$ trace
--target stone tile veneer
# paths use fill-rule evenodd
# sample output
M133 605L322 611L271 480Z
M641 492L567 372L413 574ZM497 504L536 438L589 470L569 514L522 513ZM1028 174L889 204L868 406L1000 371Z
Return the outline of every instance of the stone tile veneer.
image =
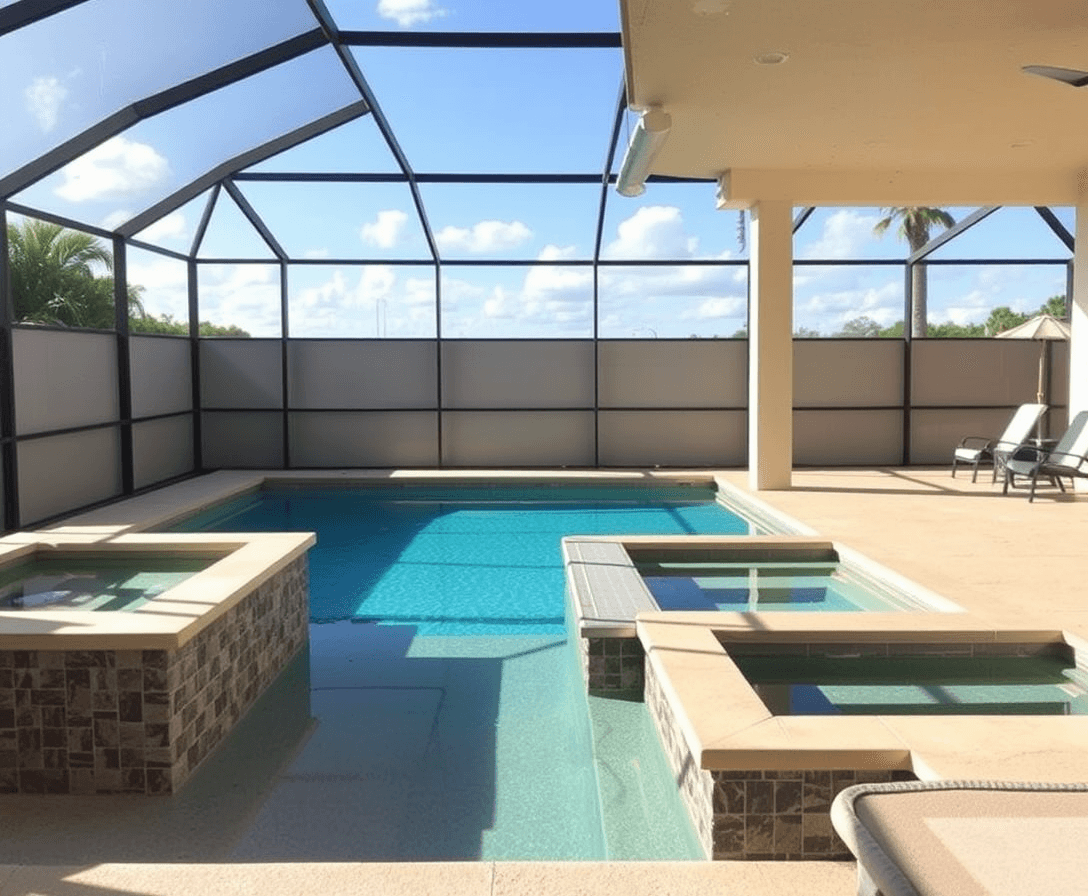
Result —
M608 637L580 638L583 672L589 691L596 693L631 691L642 691L644 687L644 676L645 654L641 643L637 637L626 638Z
M144 650L0 651L0 793L94 794L109 793L167 794L176 792L308 639L308 558L303 554L176 650Z
M703 770L691 752L651 664L646 664L645 698L665 752L680 787L681 796L706 856L713 859L784 860L852 858L852 854L833 830L829 815L831 802L842 789L853 784L915 779L910 772L895 770L789 770L785 771Z

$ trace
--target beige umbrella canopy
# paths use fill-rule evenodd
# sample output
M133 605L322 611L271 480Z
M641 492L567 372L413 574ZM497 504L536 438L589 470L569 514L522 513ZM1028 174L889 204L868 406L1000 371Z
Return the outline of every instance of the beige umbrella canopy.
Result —
M1021 324L996 334L996 338L1021 339L1032 339L1044 342L1040 353L1037 394L1037 402L1046 403L1046 376L1049 366L1050 342L1057 340L1069 340L1071 331L1069 324L1051 315L1043 313L1035 316Z

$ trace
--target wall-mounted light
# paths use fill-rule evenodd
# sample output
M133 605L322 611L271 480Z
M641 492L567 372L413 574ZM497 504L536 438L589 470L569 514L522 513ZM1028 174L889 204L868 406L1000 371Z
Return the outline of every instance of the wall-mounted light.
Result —
M671 115L657 107L652 107L642 114L633 132L622 163L616 183L616 189L623 196L632 197L641 195L645 190L645 181L649 175L653 160L662 147L671 128Z

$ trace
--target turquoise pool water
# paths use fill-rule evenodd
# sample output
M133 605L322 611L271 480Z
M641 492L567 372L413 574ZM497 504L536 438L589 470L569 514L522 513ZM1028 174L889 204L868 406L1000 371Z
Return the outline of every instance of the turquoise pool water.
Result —
M311 552L311 708L319 723L302 752L265 798L268 816L307 818L307 807L320 802L311 824L330 825L323 854L346 860L531 859L702 859L666 764L642 704L588 700L567 626L560 537L570 534L747 534L748 526L701 488L503 488L277 489L250 495L187 521L185 531L316 531L319 543ZM284 859L306 859L301 851Z
M1088 713L1088 679L1071 660L1056 656L806 656L777 655L733 658L770 711L777 715L885 714L966 715L1059 715Z
M757 612L787 611L796 612L843 612L900 610L918 607L907 596L847 565L834 561L717 562L696 561L664 561L635 564L661 610L711 610Z
M0 610L56 609L95 611L131 611L215 562L209 559L136 556L117 558L83 557L66 555L61 557L38 557L12 564L0 571Z

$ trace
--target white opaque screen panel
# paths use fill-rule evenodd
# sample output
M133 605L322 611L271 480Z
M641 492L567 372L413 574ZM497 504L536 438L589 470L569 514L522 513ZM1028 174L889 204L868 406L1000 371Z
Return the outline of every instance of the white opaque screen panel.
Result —
M200 346L201 400L203 408L266 409L282 407L282 365L280 344L273 340L202 340Z
M599 268L598 316L600 337L608 339L685 338L726 338L745 335L747 325L747 271L744 265L723 263L707 265L610 265Z
M137 418L188 411L192 409L193 388L190 340L177 337L145 337L133 336L130 340L130 368L133 418Z
M132 430L133 454L133 476L135 489L143 488L194 471L193 444L193 420L191 415L134 423Z
M21 441L17 447L20 517L19 524L25 528L44 519L118 496L122 491L119 428L114 426L98 429Z
M254 469L281 469L284 463L283 448L283 415L278 412L230 412L208 411L201 416L203 466L207 469L231 468Z
M602 408L707 407L744 407L747 402L747 342L742 340L649 340L640 341L612 341L599 343L599 400Z
M443 408L592 408L594 401L593 365L594 355L592 343L579 341L455 341L443 345Z
M403 183L242 182L240 190L292 259L431 260L432 256L408 185Z
M593 259L601 191L601 184L465 184L423 183L420 189L440 257L445 260L528 260L584 262Z
M927 339L915 341L912 348L912 405L917 406L943 406L956 405L975 406L1015 404L1034 402L1038 386L1039 362L1043 347L1041 343L1031 340L980 339L964 340Z
M621 49L392 48L354 47L351 52L382 105L382 110L415 172L512 173L592 173L601 171L623 74ZM528 6L517 3L518 14Z
M442 414L443 464L455 467L530 467L591 466L594 462L594 420L592 411L449 411Z
M585 339L593 336L593 276L591 266L537 265L523 267L463 266L448 264L441 268L441 309L442 333L445 338L556 338Z
M288 271L288 311L290 335L295 338L354 338L405 339L434 338L437 330L436 271L430 266L379 264L356 265L292 264Z
M951 465L954 450L965 437L972 436L988 439L999 438L1016 411L1016 406L990 408L918 409L912 411L910 419L911 462L915 464L928 464ZM1044 419L1038 432L1045 438L1048 434L1058 439L1065 428L1065 415L1053 412ZM993 469L982 464L979 471L986 470L986 481L990 482ZM956 475L961 477L965 468L961 466ZM966 475L971 476L969 466Z
M795 408L837 406L897 406L903 403L904 344L901 340L881 339L857 340L832 340L798 339L793 342L793 402Z
M844 466L873 464L894 465L902 463L903 415L900 410L795 410L793 417L793 460L796 465Z
M180 259L130 246L126 251L127 281L131 295L134 290L139 304L130 302L129 315L130 333L137 334L142 332L159 333L177 330L179 335L188 335L189 316L188 303L188 264Z
M600 444L600 465L607 467L719 467L738 466L746 462L747 452L746 442L747 422L744 411L602 411L599 422Z
M126 220L233 158L358 101L359 95L332 48L322 48L148 118L106 141L15 196L17 202L77 220Z
M114 335L88 332L70 332L16 328L13 332L16 431L19 435L117 421L120 412L118 384L117 341Z
M289 420L292 465L296 467L334 468L339 467L434 467L438 465L438 414L433 411L381 411L377 412L321 412L291 413Z
M904 321L904 268L902 264L875 265L815 264L795 264L793 270L793 332L798 337L877 336L882 331Z
M344 409L349 410L434 408L437 404L437 345L432 341L343 341L337 340L303 341L296 340L288 343L288 374L290 406L293 410L311 409L318 410Z
M201 324L210 324L219 329L206 335L218 336L279 337L282 333L281 279L279 266L266 264L223 264L205 263L198 266L198 287L199 319Z
M134 102L316 27L307 3L297 0L270 4L265 0L187 0L183 12L173 0L91 0L3 36L0 46L0 105L5 109L5 137L0 143L0 171L10 171Z

